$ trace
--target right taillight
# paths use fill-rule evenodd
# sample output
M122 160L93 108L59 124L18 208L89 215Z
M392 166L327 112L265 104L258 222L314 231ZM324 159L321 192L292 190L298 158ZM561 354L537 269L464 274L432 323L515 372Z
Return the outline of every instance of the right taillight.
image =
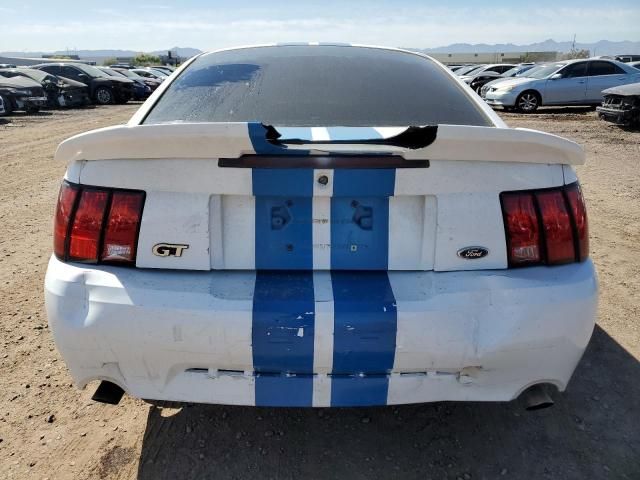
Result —
M65 181L61 186L54 224L54 253L60 260L90 263L102 263L135 264L137 240L145 196L145 192L95 187L89 187L71 184Z
M545 265L555 265L585 260L588 256L588 227L585 204L579 185L575 183L564 187L540 190L528 191L503 192L500 196L505 227L509 266Z

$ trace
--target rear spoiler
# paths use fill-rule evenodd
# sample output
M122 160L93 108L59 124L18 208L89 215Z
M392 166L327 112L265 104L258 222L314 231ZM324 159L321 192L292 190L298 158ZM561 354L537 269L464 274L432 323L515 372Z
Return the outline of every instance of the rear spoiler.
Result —
M387 155L402 156L405 160L514 162L527 163L580 165L585 163L585 153L578 144L558 136L533 130L490 127L450 125L415 127L326 127L301 128L265 126L259 123L175 123L152 125L117 126L100 129L74 136L59 144L54 159L67 162L118 159L192 159L237 158L243 155Z

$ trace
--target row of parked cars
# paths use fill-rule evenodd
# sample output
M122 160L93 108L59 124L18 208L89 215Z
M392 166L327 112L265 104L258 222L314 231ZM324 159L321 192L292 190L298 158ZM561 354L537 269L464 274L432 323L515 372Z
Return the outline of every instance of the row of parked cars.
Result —
M543 63L468 65L450 66L456 75L473 89L491 106L526 113L534 112L541 106L575 106L580 105L597 106L598 115L604 119L622 125L640 125L640 61L623 62L615 59L601 58L592 58Z
M113 65L109 67L99 67L73 62L42 63L27 67L17 67L13 65L0 65L0 115L8 115L15 111L24 111L32 114L43 108L71 108L94 104L100 105L115 104L123 104L131 100L144 100L172 73L173 68L168 66L146 67L137 67L121 64Z
M516 110L523 113L535 112L540 106L565 106L578 105L597 106L598 115L605 120L624 126L640 126L640 61L630 56L626 63L614 58L593 58L544 63L465 65L449 66L453 71L492 107L500 107L506 110Z

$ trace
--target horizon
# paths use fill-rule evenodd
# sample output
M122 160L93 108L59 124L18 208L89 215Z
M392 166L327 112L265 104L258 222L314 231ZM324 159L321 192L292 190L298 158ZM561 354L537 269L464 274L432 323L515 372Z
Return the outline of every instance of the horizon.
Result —
M120 0L111 0L109 8L88 6L78 0L68 0L54 4L40 0L28 0L19 5L0 7L0 14L12 20L3 25L4 33L0 39L0 51L7 52L97 50L127 50L143 52L156 51L176 45L208 50L240 45L304 41L327 41L418 48L438 48L454 44L504 44L525 45L559 37L558 42L571 42L575 33L577 43L594 43L603 39L614 42L625 41L640 42L640 9L635 1L615 0L604 6L594 0L566 0L561 7L549 0L541 0L525 11L504 0L486 0L480 9L469 0L458 2L454 8L431 1L405 0L400 6L391 0L355 0L346 4L337 0L290 5L282 0L272 0L268 6L254 0L247 0L240 6L228 0L209 2L202 0L169 1L163 2L141 0L133 4Z

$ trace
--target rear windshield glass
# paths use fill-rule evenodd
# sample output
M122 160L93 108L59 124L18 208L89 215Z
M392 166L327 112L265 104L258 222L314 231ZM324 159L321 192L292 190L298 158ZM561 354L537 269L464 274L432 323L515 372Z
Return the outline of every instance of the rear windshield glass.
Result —
M143 122L148 124L172 122L256 122L284 126L390 126L452 124L487 126L492 124L483 112L469 99L460 86L435 62L413 54L381 49L328 46L281 46L231 50L201 56L174 80Z

